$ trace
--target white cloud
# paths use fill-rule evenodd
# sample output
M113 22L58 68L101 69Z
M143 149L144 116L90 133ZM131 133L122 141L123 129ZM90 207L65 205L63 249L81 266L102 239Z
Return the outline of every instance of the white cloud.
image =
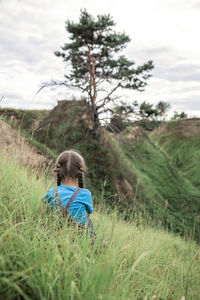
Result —
M0 0L0 62L1 66L0 75L1 88L0 94L5 96L2 105L6 106L30 108L50 108L55 105L58 99L70 99L75 92L71 90L49 89L42 90L38 95L34 97L42 82L46 82L52 79L62 79L67 68L62 61L52 53L57 50L66 42L67 34L64 27L66 19L78 20L80 9L86 8L92 14L110 13L116 22L118 31L124 31L131 36L131 41L125 52L128 57L141 64L148 60L153 59L155 64L154 77L150 79L149 84L143 94L135 91L122 91L124 95L130 99L135 99L156 102L160 100L170 101L173 110L184 111L200 116L200 90L199 86L200 72L200 45L198 39L200 24L200 10L199 1L193 0L168 0L164 1L156 0L117 0L103 0L99 1L85 0L62 0L58 1L48 0Z

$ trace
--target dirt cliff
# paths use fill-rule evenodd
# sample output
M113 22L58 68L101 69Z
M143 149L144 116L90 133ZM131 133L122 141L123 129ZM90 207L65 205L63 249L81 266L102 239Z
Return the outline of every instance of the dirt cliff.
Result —
M17 159L21 161L23 165L27 165L31 167L42 169L45 169L50 162L51 160L47 157L39 150L28 142L25 138L21 136L19 132L14 129L9 125L2 120L0 120L0 147L1 151L4 151L10 154L15 155Z

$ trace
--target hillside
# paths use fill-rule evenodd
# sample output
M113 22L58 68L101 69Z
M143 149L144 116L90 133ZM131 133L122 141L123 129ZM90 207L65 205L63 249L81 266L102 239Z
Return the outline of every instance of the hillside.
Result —
M71 148L77 149L84 155L88 167L86 179L86 185L94 194L94 202L102 204L105 200L105 206L120 211L126 220L142 220L146 223L157 226L162 224L167 229L179 233L187 238L191 237L200 240L200 190L198 185L199 179L199 160L197 160L199 153L199 141L200 129L198 125L199 120L189 120L170 122L162 125L151 134L145 131L140 127L129 127L120 133L115 135L102 128L100 144L94 139L91 129L90 113L86 101L60 101L56 107L47 115L46 114L32 135L41 143L55 152L54 157L63 150ZM187 146L188 151L184 152L183 141ZM182 168L183 160L188 169ZM177 166L177 154L180 158Z
M110 168L109 149L100 146L98 142L94 138L92 131L90 112L87 104L85 100L79 101L73 100L75 101L59 101L57 106L43 119L38 128L34 133L34 137L40 142L43 143L52 150L54 150L58 154L66 149L74 148L84 154L84 157L88 166L87 175L87 185L95 190L101 191L102 187L106 180L107 195L108 197L115 193L113 186L113 174L110 173Z
M200 119L187 119L177 121L169 122L161 126L152 133L152 138L155 143L163 150L167 153L172 164L178 168L187 179L191 181L194 185L200 189Z
M181 238L157 229L146 228L142 225L135 226L135 222L125 223L115 212L108 216L104 207L92 215L97 237L95 244L91 247L90 240L85 236L81 237L74 227L67 227L65 223L61 222L60 215L48 213L41 199L52 183L40 176L23 167L15 160L13 156L8 159L1 152L0 157L0 183L1 204L0 216L1 220L0 233L0 299L43 299L47 300L56 299L61 300L74 299L90 300L99 299L106 300L159 299L198 300L200 292L199 280L200 264L199 246L193 241L184 242Z
M25 110L21 109L5 108L0 108L0 119L6 121L7 121L17 128L20 127L20 129L26 129L29 133L34 132L35 128L36 129L43 118L49 114L49 110Z
M88 108L84 101L61 101L40 124L39 130L35 132L35 137L52 149L58 153L67 148L74 148L79 150L84 156L89 167L87 184L91 190L96 191L100 194L104 185L107 198L106 203L119 209L126 218L135 218L142 214L146 221L156 224L161 223L170 230L186 235L195 236L198 240L200 235L199 228L200 200L200 189L192 183L195 183L181 171L164 151L158 145L154 138L147 133L140 127L131 127L127 128L119 134L111 134L102 129L100 144L95 141L92 135L90 124L90 118ZM102 197L97 197L94 201L99 202Z
M22 162L22 164L26 165L33 167L37 169L46 169L50 162L52 160L39 149L30 143L25 138L21 136L19 132L14 129L9 125L2 120L0 118L0 139L1 151L4 151L4 153L7 153L8 157L14 154L16 158Z
M124 208L134 212L138 210L143 212L145 219L152 216L154 223L162 224L169 229L186 235L191 234L199 240L200 234L199 230L200 196L200 191L176 169L165 154L155 145L144 131L140 128L128 128L118 136L112 136L107 140L107 144L113 155L113 163L115 170L115 174L118 173L118 178L116 182L118 185L118 194L121 190L121 195L119 204Z

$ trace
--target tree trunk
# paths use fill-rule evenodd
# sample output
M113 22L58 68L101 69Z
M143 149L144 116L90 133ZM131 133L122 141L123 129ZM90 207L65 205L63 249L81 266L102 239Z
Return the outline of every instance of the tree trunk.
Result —
M98 140L99 138L99 132L100 124L98 110L96 106L97 91L96 87L95 74L95 61L91 54L91 49L88 45L88 54L89 64L90 80L89 87L90 85L89 97L90 95L91 106L93 118L93 128L94 138Z
M99 139L99 133L100 123L98 115L98 110L97 112L96 105L93 109L93 129L94 135L97 140Z

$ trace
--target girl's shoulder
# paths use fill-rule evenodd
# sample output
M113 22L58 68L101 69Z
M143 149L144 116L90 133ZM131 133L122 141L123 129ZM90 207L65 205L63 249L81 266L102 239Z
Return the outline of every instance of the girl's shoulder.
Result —
M92 197L90 190L83 188L82 188L79 194L80 196L78 197L85 199L90 199L91 201Z
M60 193L67 191L75 192L77 188L63 185L62 183L61 185L57 187L58 192L62 192ZM91 194L90 190L89 190L85 188L81 188L80 194L88 195L92 195ZM54 192L54 188L51 188L49 191L49 193L51 189L52 194Z
M90 190L83 188L82 187L81 192L82 192L86 194L91 194Z
M42 199L44 202L49 202L54 199L54 189L52 188L50 188L47 193Z
M50 188L47 193L48 196L53 196L54 194L54 188Z

